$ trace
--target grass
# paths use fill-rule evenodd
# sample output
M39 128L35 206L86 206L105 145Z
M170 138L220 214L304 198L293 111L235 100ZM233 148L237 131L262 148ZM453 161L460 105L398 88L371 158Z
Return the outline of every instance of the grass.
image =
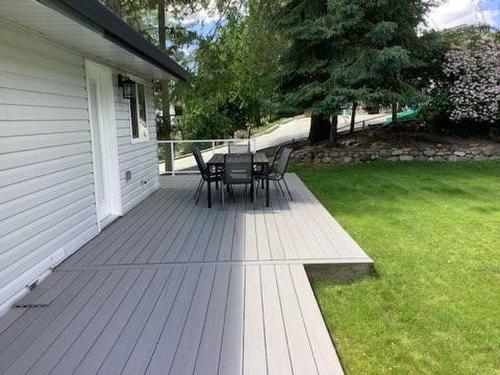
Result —
M381 163L342 167L294 167L297 173L325 206L375 261L376 275L343 284L324 279L313 281L313 288L347 374L421 374L500 374L500 162L454 163L406 163Z
M252 127L252 135L258 135L267 131L273 127L280 124L283 120L284 119L280 119L270 122L269 122L257 127Z

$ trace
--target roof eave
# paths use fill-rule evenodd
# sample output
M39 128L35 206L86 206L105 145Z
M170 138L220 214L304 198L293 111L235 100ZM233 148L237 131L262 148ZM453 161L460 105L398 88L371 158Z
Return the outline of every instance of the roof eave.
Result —
M190 80L190 74L176 62L148 41L105 6L96 1L66 0L36 0L39 2L71 18L92 30L97 31L105 38L111 42L118 45L144 60L163 70L173 77L185 81Z

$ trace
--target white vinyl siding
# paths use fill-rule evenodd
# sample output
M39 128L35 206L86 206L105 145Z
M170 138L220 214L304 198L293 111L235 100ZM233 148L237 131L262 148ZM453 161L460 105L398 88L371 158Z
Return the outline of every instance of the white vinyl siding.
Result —
M25 291L27 285L47 274L49 270L81 247L98 233L96 210L91 137L87 98L84 56L38 35L12 25L0 19L0 312ZM138 143L132 143L129 102L122 99L121 90L117 86L117 70L113 74L116 123L118 149L123 214L143 200L159 187L158 178L155 116L152 84L145 82L149 140ZM125 171L131 171L132 179L126 182Z
M87 105L84 60L82 56L36 35L9 25L0 20L0 310L29 284L38 278L97 234L90 131Z
M115 118L117 129L119 162L120 168L122 203L123 212L125 213L148 196L159 187L158 174L156 132L153 92L152 85L146 82L140 81L145 85L148 129L149 139L139 142L132 141L131 117L129 99L123 99L122 90L117 84L117 76L118 72L113 73L113 79L115 91ZM132 179L127 182L125 177L126 171L131 171L132 175Z

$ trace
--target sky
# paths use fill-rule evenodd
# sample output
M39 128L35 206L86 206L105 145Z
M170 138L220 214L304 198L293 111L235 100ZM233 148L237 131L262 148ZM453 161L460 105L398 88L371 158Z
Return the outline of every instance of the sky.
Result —
M447 28L465 24L487 23L495 27L500 28L500 0L442 0L442 4L431 10L427 17L428 27L441 30ZM206 34L210 32L219 16L214 10L216 1L212 0L211 5L212 10L203 10L183 21L183 23L192 25L199 32Z
M464 24L486 23L498 28L500 25L500 0L445 0L443 4L431 10L427 18L429 27L436 29L443 29Z

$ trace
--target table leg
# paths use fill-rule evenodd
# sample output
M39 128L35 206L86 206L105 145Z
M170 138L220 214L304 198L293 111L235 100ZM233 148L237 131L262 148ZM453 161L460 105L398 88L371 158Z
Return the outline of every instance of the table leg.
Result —
M211 182L208 181L207 184L207 194L208 208L211 208L212 203L211 200Z

